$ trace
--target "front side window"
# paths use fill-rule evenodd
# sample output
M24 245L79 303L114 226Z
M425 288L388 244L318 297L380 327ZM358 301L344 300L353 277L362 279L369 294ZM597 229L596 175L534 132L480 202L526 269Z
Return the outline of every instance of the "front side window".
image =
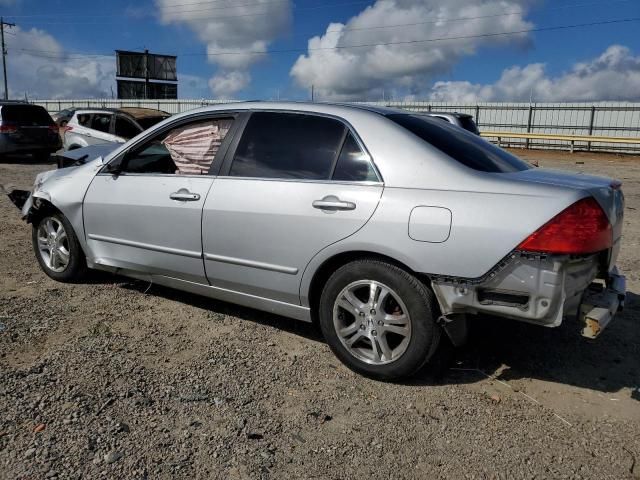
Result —
M110 133L110 126L112 115L110 114L93 114L90 127L91 129L106 133Z
M466 130L448 125L443 122L434 121L424 116L408 114L393 114L386 116L391 120L458 162L468 167L478 171L493 173L505 173L526 170L532 168L528 163Z
M196 175L207 174L216 155L233 122L231 118L217 119L202 120L177 127L154 138L137 149L133 150L124 158L122 172L128 173Z
M250 117L236 151L229 175L243 177L297 179L321 180L330 178L333 166L344 138L345 126L337 120L309 114L259 112Z
M133 123L127 119L117 114L115 124L115 135L128 140L136 136L141 132L140 128Z
M374 182L379 180L371 163L371 159L360 147L351 133L349 133L346 138L336 165L332 179L340 181L354 181L358 182L367 181Z

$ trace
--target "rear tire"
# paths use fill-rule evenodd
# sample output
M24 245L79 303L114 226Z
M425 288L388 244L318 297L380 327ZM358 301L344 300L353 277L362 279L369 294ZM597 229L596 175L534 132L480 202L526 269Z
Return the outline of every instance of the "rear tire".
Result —
M41 269L51 278L61 282L70 283L79 281L86 276L87 270L86 258L70 223L65 216L58 212L50 212L33 221L32 230L32 241L35 254Z
M433 293L413 275L390 263L371 259L366 259L352 262L340 268L329 278L322 292L319 311L320 326L326 340L334 354L349 368L368 377L381 380L394 380L412 375L425 365L433 355L440 341L441 329L436 323L438 316L438 309Z

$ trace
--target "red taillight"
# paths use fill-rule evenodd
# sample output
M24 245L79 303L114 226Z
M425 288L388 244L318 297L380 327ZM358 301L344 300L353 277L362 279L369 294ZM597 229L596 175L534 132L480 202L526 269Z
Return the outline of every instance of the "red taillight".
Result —
M12 124L8 124L4 123L5 124L0 124L0 133L16 133L17 131L17 126Z
M604 211L593 197L588 197L575 203L559 214L523 241L516 249L531 252L566 254L587 254L609 249L612 245L612 227Z

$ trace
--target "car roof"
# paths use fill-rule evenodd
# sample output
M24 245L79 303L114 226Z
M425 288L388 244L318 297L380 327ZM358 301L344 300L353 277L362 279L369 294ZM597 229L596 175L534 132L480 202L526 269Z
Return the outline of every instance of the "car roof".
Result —
M167 117L171 115L164 111L155 109L138 107L132 107L110 108L105 107L101 108L76 108L74 113L78 114L97 113L122 113L136 120L145 118L160 117Z
M421 114L427 115L446 116L450 116L461 119L462 118L473 118L473 116L469 114L457 112L453 112L433 111L429 111L425 112L418 112Z
M262 110L272 110L293 111L315 113L340 116L358 113L368 113L386 116L392 114L411 114L412 112L405 110L374 105L358 104L351 104L335 102L306 102L284 101L250 101L246 102L233 102L210 105L195 109L183 112L178 116L184 116L192 114L211 112L239 111Z

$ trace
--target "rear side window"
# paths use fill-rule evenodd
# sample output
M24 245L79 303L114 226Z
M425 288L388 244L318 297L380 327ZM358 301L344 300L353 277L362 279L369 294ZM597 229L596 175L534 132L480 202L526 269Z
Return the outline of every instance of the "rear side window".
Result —
M317 179L329 179L335 161L344 138L345 128L343 124L335 120L319 116L302 114L259 112L251 116L236 150L229 175L234 176L266 178Z
M91 122L91 128L105 133L110 133L110 125L112 114L93 114Z
M387 117L397 124L405 128L423 140L465 166L478 171L494 173L505 173L526 170L532 168L528 163L473 134L465 130L448 125L444 123L416 115L402 114L392 114Z
M21 125L42 126L52 125L54 123L51 117L43 107L35 105L4 105L0 110L3 123L4 122L13 123Z
M374 182L379 180L374 170L369 157L360 147L351 133L349 133L346 139L337 162L332 179L340 181L370 181Z

